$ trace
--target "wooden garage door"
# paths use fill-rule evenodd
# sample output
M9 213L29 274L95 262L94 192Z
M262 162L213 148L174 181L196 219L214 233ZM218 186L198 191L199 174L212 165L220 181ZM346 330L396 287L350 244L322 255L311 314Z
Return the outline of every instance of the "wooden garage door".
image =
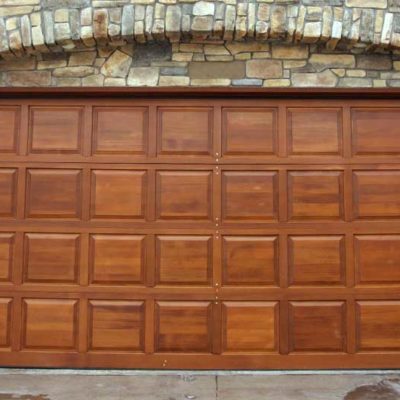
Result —
M2 99L0 107L0 365L17 366L116 367L143 368L307 368L398 367L400 362L400 103L396 101L257 99L77 99Z

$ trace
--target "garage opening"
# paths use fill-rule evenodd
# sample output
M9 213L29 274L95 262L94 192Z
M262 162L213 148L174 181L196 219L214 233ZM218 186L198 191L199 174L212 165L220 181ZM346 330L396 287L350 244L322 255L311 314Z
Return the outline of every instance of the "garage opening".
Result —
M351 97L298 98L294 95L276 97L190 96L131 97L70 96L2 97L0 105L0 366L202 369L227 369L388 368L400 365L400 101Z

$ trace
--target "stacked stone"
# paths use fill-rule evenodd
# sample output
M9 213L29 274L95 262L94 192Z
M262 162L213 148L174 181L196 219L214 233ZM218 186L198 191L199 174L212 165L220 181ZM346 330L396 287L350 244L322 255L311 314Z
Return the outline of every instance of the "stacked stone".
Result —
M218 43L235 41L254 40L259 42L274 41L289 43L324 44L328 50L342 49L375 50L400 48L400 0L220 0L216 1L172 0L20 0L17 5L11 0L0 0L0 54L5 60L29 54L52 52L65 52L109 45L115 48L130 43L143 43L161 41L176 43L189 41Z
M6 86L133 86L210 86L301 87L400 87L400 56L395 54L374 54L321 51L321 46L316 44L288 44L251 41L233 42L224 44L204 43L176 43L130 44L115 48L111 46L100 47L67 53L44 53L34 56L0 62L0 86Z

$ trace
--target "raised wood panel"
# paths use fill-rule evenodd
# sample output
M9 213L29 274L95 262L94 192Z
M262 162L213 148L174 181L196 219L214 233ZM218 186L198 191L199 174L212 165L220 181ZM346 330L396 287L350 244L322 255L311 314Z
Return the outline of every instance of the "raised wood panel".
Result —
M147 175L146 171L110 170L93 170L92 176L91 214L92 218L136 219L144 219L147 201L146 182Z
M65 350L76 350L78 337L78 301L71 299L27 299L23 299L23 328L22 347L26 349L48 350L52 349Z
M243 221L265 221L278 219L278 176L276 172L258 171L224 171L222 177L222 215L224 220Z
M0 153L16 153L19 139L20 123L20 107L15 107L10 106L6 107L0 107Z
M144 302L140 301L97 300L89 300L89 350L96 351L127 351L144 352Z
M212 213L212 172L208 171L157 171L156 180L156 214L158 219L164 219L169 220L173 219L206 220L210 220Z
M11 233L0 233L0 282L6 282L11 280L13 268L14 259L14 255L15 235Z
M114 234L110 235L102 234L96 234L90 236L90 282L94 284L112 284L119 285L143 283L145 267L146 267L146 237L143 235L120 235Z
M0 218L15 217L16 209L16 202L17 198L16 194L17 180L17 170L13 169L1 168L0 171Z
M289 273L289 283L292 285L335 285L344 284L346 263L345 260L345 245L343 236L327 236L322 235L318 236L290 236L288 239L288 245L289 255L288 259Z
M211 303L206 301L179 301L173 302L161 301L156 303L156 320L155 343L156 352L198 352L202 353L211 351L211 340L212 336L211 321Z
M29 151L33 153L82 153L83 109L78 107L56 107L32 107L30 110L29 133Z
M30 233L25 235L24 268L24 282L61 283L77 283L79 272L80 248L80 238L79 234L48 234Z
M354 237L355 249L355 267L357 284L400 284L400 235L358 235Z
M353 154L358 155L383 155L400 154L400 109L394 108L379 108L375 109L371 108L362 108L358 109L353 109L351 114L352 124L352 138Z
M158 112L157 139L157 153L160 155L182 155L180 156L212 155L213 141L213 113L212 108L198 107L199 108L185 107L159 107Z
M223 236L222 243L222 257L223 283L226 285L254 285L258 286L263 285L277 285L279 260L278 255L278 238L275 236Z
M279 335L278 328L279 324L278 313L278 303L274 302L259 302L233 301L223 303L223 352L276 352L278 348L278 339Z
M355 171L353 174L353 206L355 218L400 218L400 171L376 171Z
M290 171L288 174L288 190L289 196L288 198L289 218L296 219L312 220L317 219L337 220L343 218L343 173L338 171Z
M147 151L148 131L148 113L147 108L141 107L95 107L93 110L93 154L113 154L117 155L122 154L141 155L145 155Z
M10 347L11 341L11 336L13 333L11 324L12 318L12 298L0 298L0 348L6 348Z
M249 107L241 108L224 108L222 112L222 134L223 156L242 156L273 155L277 153L277 113L276 109Z
M400 301L374 301L360 301L356 303L357 336L357 347L358 351L400 351Z
M342 144L343 140L342 125L342 113L341 109L318 108L290 108L288 111L288 149L290 155L341 155L343 151Z
M289 344L290 352L344 352L346 340L346 314L345 303L340 301L297 301L289 303Z
M80 218L81 214L81 170L53 169L27 169L26 217L31 218Z
M163 236L157 236L156 249L156 277L157 283L162 284L206 285L209 284L212 276L212 237L208 236L178 235L167 235Z

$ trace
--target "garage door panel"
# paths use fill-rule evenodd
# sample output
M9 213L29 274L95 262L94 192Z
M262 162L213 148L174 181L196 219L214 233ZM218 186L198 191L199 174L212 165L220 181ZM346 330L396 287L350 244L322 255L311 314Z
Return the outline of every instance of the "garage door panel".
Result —
M144 277L146 266L147 243L145 235L100 234L94 234L90 236L90 244L89 259L90 273L89 282L93 284L110 284L115 285L138 284L144 284Z
M294 235L288 237L288 251L289 281L290 285L303 285L307 286L330 285L344 285L345 281L346 267L345 253L346 254L344 235L340 235L324 236L326 235L310 236L300 236Z
M22 349L36 349L45 350L49 349L68 350L77 350L78 336L78 301L71 299L35 299L25 298L23 301Z
M178 235L160 235L156 237L156 282L160 284L185 285L210 285L213 268L213 248L212 237L208 236Z
M0 218L6 218L15 217L16 213L17 192L17 176L18 174L17 169L5 168L0 168Z
M400 133L399 129L400 117L400 109L396 108L355 108L351 110L352 128L352 143L354 155L396 155L400 154Z
M356 280L358 284L365 285L379 284L384 285L400 284L400 235L358 235L354 237L355 258Z
M95 155L102 155L106 154L119 156L120 155L146 155L148 147L148 131L149 119L148 108L144 107L94 107L93 112L93 124L92 153Z
M277 155L277 143L278 139L277 124L277 109L249 107L238 108L229 107L222 110L222 135L223 157L230 156L252 157L261 155L266 156Z
M145 319L144 312L144 302L138 301L98 300L91 300L89 303L89 351L125 351L144 352L144 333L145 329L144 324Z
M269 285L275 286L278 285L279 264L278 245L278 236L241 236L243 235L232 236L224 235L222 238L222 272L224 285L237 285L241 286L254 285L260 286Z
M162 220L210 220L212 217L212 193L213 175L212 171L189 171L156 171L156 218Z
M358 301L356 307L357 347L358 351L400 351L400 301Z
M312 155L316 156L327 155L343 155L343 131L342 110L338 108L302 108L292 108L288 109L288 151L289 155Z
M313 220L317 219L338 220L343 219L344 215L343 172L337 171L333 172L323 171L288 171L288 199L289 219Z
M212 156L213 150L213 109L204 107L160 107L158 110L157 121L158 119L157 130L157 152L158 156L170 156L175 155L191 157L196 156Z
M16 99L0 104L0 349L2 365L33 366L139 368L389 368L400 363L399 291L400 177L397 125L399 105L393 101L277 99L208 98L179 100L154 98L85 99Z
M156 329L155 344L156 352L194 352L207 353L211 352L212 344L212 336L211 303L207 302L195 302L193 301L171 302L164 301L156 303Z
M115 170L94 170L92 173L92 180L91 187L92 191L91 198L91 214L92 218L131 219L139 219L143 220L145 217L147 201L147 193L146 189L147 179L147 171Z
M82 174L82 170L64 169L27 169L26 210L26 218L73 218L77 219L81 217L81 201L82 191L81 186Z
M12 308L13 302L11 298L5 298L1 297L0 300L0 349L8 349L11 345L12 325L11 327L12 315Z
M20 107L15 107L10 106L6 107L0 107L0 153L16 153L19 140L20 122Z
M289 303L289 348L291 352L345 352L346 336L346 310L344 302L322 301L303 302L298 301Z
M80 255L80 234L51 234L27 233L25 237L24 262L24 272L23 274L24 282L49 283L78 283Z
M241 221L246 222L278 220L278 173L274 171L223 171L222 178L222 216L224 221Z
M400 218L400 170L376 171L353 171L353 200L354 214L355 218Z
M15 240L15 234L11 233L0 233L0 282L9 282L11 281L14 262Z
M236 352L234 353L246 352L269 353L278 351L279 323L279 310L277 302L224 302L222 311L223 331L223 352Z
M29 118L29 144L28 148L30 153L61 153L82 154L82 146L84 111L82 107L31 107Z

